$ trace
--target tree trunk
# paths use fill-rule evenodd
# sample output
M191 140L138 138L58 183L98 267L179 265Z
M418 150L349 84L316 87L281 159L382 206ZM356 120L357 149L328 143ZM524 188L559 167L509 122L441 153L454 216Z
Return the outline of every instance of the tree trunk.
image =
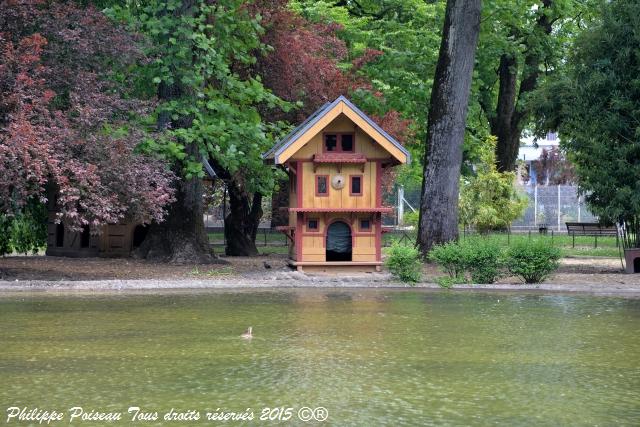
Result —
M516 91L518 70L518 64L513 56L505 54L501 56L500 65L498 71L500 85L495 117L490 118L491 132L497 137L496 154L497 170L502 172L515 170L520 143L521 132L527 117L526 112L520 104L527 94L535 89L540 74L541 52L540 47L534 45L538 42L531 38L526 40L527 52L525 57L521 83L518 91ZM552 23L546 11L551 8L553 0L543 0L540 14L536 21L536 29L530 37L536 37L537 29L542 35L550 36L552 29ZM489 112L483 105L488 116Z
M480 24L481 0L447 0L443 34L430 102L419 226L417 243L423 255L427 254L433 245L457 239L458 235L458 204L460 171L462 160L462 151L469 96Z
M228 189L230 212L224 219L224 229L226 241L225 254L231 256L256 256L259 254L255 243L258 227L263 214L262 207L262 194L258 193L254 193L253 200L249 201L249 196L239 183L234 178L228 182Z
M139 248L135 251L134 256L154 260L173 263L224 263L214 257L209 245L203 218L202 181L197 178L187 180L183 179L179 182L176 194L177 199L169 208L166 220L158 224L152 224L145 239Z
M271 227L274 228L278 226L287 226L289 223L289 212L281 208L289 206L289 179L283 179L279 184L279 190L272 192L271 215Z
M209 158L209 162L218 177L226 183L229 200L229 212L224 219L224 230L226 243L225 254L231 256L255 256L259 255L255 242L258 227L263 214L262 205L262 194L256 192L251 199L250 194L246 191L244 183L240 174L232 175L213 158Z

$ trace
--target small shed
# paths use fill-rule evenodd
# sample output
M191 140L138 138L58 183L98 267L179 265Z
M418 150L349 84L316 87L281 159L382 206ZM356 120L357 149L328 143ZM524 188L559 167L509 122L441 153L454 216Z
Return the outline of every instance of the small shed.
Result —
M77 258L84 257L129 257L133 251L139 247L146 237L149 227L148 225L127 221L99 226L86 226L80 231L73 230L66 224L58 220L57 193L54 189L48 193L48 220L47 227L48 233L46 255L50 256L71 257ZM207 160L202 158L203 168L206 172L202 182L206 185L210 185L216 177L215 173Z
M384 168L410 162L410 154L401 144L383 130L345 97L341 96L334 101L323 106L263 155L266 160L284 166L289 176L289 207L284 207L289 213L289 226L277 227L289 237L289 247L290 263L298 269L332 271L347 269L363 271L379 270L381 265L382 214L394 209L382 205L381 180Z

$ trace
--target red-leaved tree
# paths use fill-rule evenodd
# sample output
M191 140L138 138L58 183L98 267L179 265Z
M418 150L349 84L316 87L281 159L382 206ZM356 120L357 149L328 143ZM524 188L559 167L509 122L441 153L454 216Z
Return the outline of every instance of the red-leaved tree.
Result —
M130 35L113 25L96 8L78 6L71 2L51 2L39 0L1 0L0 5L0 215L18 212L32 197L44 201L49 187L56 193L59 219L76 228L89 224L96 225L121 221L125 219L141 222L162 221L165 213L164 206L173 199L172 183L174 176L161 161L138 153L135 149L142 136L142 131L131 125L135 118L147 113L150 105L134 98L121 97L123 85L110 78L110 70L140 58Z

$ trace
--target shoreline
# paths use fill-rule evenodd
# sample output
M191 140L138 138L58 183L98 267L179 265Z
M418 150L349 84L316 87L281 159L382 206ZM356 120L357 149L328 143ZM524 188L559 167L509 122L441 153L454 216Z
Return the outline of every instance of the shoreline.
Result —
M0 296L33 292L44 293L119 293L164 293L168 291L194 291L198 292L211 290L242 291L307 289L322 289L361 290L365 289L380 290L423 290L475 292L540 293L564 293L606 296L640 297L640 285L630 284L595 284L591 283L579 284L546 283L536 284L503 284L455 285L450 288L443 288L434 283L419 283L413 286L390 280L374 280L356 277L326 277L308 276L304 278L288 278L284 280L268 279L236 278L224 280L216 279L185 279L161 280L157 279L60 281L40 280L0 281Z

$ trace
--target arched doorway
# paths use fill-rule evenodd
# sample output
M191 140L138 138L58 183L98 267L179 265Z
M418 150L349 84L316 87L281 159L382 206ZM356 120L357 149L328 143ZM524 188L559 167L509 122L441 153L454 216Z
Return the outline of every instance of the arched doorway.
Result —
M326 261L352 261L352 236L350 227L344 222L340 221L336 221L328 227L326 238Z

